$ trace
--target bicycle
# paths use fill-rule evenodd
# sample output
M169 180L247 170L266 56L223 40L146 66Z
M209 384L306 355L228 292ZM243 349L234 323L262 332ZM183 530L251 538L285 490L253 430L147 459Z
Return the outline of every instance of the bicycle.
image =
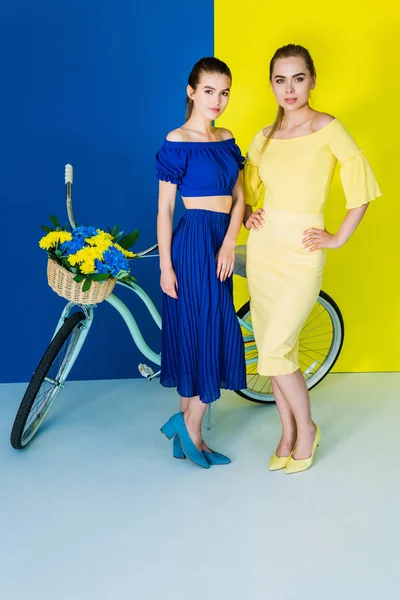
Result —
M77 359L93 323L95 305L84 305L68 302L61 315L50 343L39 363L28 385L16 415L11 433L10 442L14 449L22 449L26 447L38 431L62 390L74 364ZM334 300L322 291L310 316L301 333L299 352L302 371L309 389L315 387L330 371L338 358L343 344L344 328L342 315ZM247 388L235 392L242 397L255 402L267 403L274 402L270 379L257 373L257 351L253 332L249 301L236 312L242 331L245 353L247 377ZM134 342L142 354L157 367L161 366L161 355L153 351L144 340L137 322L129 309L113 292L105 301L118 311L128 328ZM157 326L162 329L161 316L148 294L135 283L130 284L116 282L137 295L143 302ZM66 203L68 218L72 228L76 227L72 207L72 166L67 164L65 177L66 191ZM246 246L237 246L235 253L235 265L234 272L237 276L246 277L245 258ZM141 375L150 381L160 374L160 370L155 372L152 367L142 363L138 367ZM153 252L159 247L156 244L138 253L139 257L159 256Z

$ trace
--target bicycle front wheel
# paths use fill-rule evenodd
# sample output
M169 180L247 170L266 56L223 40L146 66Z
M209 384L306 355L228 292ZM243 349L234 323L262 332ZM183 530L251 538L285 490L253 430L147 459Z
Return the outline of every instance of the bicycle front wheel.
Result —
M323 380L333 367L339 356L344 341L344 325L341 313L337 305L329 295L322 291L312 311L299 336L299 364L306 381L308 389L311 389ZM245 348L247 388L236 392L241 396L254 402L267 403L275 402L272 390L272 385L269 377L259 375L257 371L258 354L255 342L250 310L250 302L246 302L236 314L243 321L242 331Z
M27 446L37 432L64 386L64 382L76 358L76 350L82 342L82 336L86 336L85 325L86 318L84 313L80 311L71 314L67 318L54 337L43 356L27 388L16 416L11 433L11 445L16 449L21 449Z

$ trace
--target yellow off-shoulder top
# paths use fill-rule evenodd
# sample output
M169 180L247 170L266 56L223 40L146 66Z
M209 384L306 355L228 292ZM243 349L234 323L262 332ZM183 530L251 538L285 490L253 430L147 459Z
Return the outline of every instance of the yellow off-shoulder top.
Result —
M336 119L315 133L291 139L271 139L264 153L262 149L265 142L265 137L262 131L258 132L249 147L244 169L246 203L256 207L265 191L265 204L276 209L300 213L319 214L323 212L337 160L341 166L340 176L347 202L346 209L358 207L380 196L381 192L372 170L363 153L341 123Z

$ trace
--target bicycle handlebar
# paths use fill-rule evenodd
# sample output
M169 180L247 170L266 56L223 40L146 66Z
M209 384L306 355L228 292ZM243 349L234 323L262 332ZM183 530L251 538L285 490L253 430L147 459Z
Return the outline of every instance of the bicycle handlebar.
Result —
M137 256L142 257L147 255L148 254L149 254L158 248L158 244L155 244L150 247L140 252L136 253Z

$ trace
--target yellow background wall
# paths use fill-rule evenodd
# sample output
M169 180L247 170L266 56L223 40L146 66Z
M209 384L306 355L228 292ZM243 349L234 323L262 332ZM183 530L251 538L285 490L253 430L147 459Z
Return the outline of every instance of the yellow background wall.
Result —
M400 371L400 201L398 187L400 172L400 113L400 5L392 1L368 2L361 0L346 1L340 0L332 4L310 0L302 3L289 0L283 4L261 0L215 0L215 56L227 62L233 73L233 86L229 107L217 124L232 129L244 154L256 132L273 121L277 107L268 80L269 61L277 48L288 43L299 43L310 50L317 70L317 87L312 96L312 106L317 110L333 114L345 125L369 159L384 195L372 203L362 223L349 242L341 249L328 251L323 289L335 299L342 311L346 329L345 344L335 371ZM326 211L326 229L334 233L345 215L345 199L341 188L338 166ZM247 287L243 279L235 278L235 302L238 307L248 299ZM244 243L247 234L242 233L239 242Z

